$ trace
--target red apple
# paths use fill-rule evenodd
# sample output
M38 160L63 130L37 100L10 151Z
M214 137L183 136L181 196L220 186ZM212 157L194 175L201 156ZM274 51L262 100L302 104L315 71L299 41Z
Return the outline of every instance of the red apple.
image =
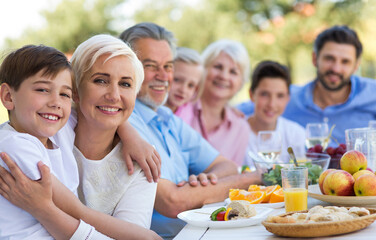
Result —
M359 196L376 196L376 176L374 175L372 175L366 174L361 176L355 181L354 186L354 190L356 195Z
M318 182L321 192L324 194L323 183L326 176L331 172L337 170L335 169L328 169L326 170L320 174L320 176Z
M354 173L367 168L367 160L363 153L360 152L355 150L350 150L352 151L348 151L341 157L340 162L341 169L346 171L350 173L350 174L354 174Z
M324 193L324 194L328 195L343 196L354 196L354 179L352 175L346 171L342 170L336 170L331 172L325 177L323 185Z
M366 169L367 170L361 170L353 174L353 177L356 182L356 180L357 178L365 174L374 175L375 175L373 172Z

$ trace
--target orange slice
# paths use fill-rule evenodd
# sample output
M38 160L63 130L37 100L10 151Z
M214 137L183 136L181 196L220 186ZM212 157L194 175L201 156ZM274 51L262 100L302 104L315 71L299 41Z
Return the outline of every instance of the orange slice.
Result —
M238 189L230 189L229 192L229 196L230 200L245 200L245 196L249 194L250 193L244 190Z
M234 198L238 195L240 190L238 189L230 189L229 192L229 196L230 200L234 200Z
M267 194L263 191L255 191L253 192L249 192L249 194L245 196L245 200L249 201L252 204L256 204L260 203L265 199L266 195Z
M270 199L271 195L274 191L278 190L282 187L279 185L271 185L273 186L269 186L261 189L262 192L263 190L266 194L266 197L264 198L262 202L264 203L268 203Z
M258 185L250 185L248 189L249 192L256 191L260 191L260 186Z
M269 203L274 203L283 202L284 200L284 196L283 189L281 188L277 190L272 193L270 198Z

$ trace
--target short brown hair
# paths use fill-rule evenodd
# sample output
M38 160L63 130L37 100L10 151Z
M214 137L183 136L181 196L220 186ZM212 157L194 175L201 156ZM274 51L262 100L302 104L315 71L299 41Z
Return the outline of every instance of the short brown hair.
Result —
M70 64L67 58L63 53L52 47L40 45L27 45L12 52L6 56L0 68L0 83L6 83L16 91L18 90L23 81L44 69L43 75L54 77L61 71L66 69L71 72L72 82L74 79L74 75Z
M286 83L288 90L291 83L291 79L289 71L287 66L286 66L274 61L261 61L256 67L252 75L251 89L250 87L251 92L254 92L263 78L268 77L275 78L279 78L283 79Z
M359 39L357 33L352 29L345 25L340 26L336 25L320 33L317 37L314 43L314 50L317 55L319 55L319 53L323 46L328 42L334 42L340 44L347 44L352 45L355 47L356 51L356 56L357 60L361 55L363 50L362 44Z

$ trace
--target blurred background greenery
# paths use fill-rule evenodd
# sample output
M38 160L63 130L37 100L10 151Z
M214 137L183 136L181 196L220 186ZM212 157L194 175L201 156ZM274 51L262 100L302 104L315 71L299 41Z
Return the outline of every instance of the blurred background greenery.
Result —
M178 41L178 45L193 48L201 52L210 43L222 38L237 40L243 43L249 51L252 68L260 61L268 59L279 61L289 67L292 74L293 82L300 85L312 80L315 75L315 70L311 62L312 43L318 33L324 29L333 25L347 25L356 30L364 46L364 50L361 67L358 74L375 79L376 71L375 67L376 57L376 20L376 1L370 0L233 0L94 0L59 0L55 8L42 10L40 14L45 20L45 24L39 28L30 28L25 30L19 38L7 38L1 48L2 56L11 50L27 44L43 44L52 46L70 55L81 42L98 33L107 33L117 36L124 30L136 23L144 21L154 22L165 27L174 33ZM249 84L247 84L231 102L234 104L247 100ZM1 107L0 112L0 122L7 120L7 112Z

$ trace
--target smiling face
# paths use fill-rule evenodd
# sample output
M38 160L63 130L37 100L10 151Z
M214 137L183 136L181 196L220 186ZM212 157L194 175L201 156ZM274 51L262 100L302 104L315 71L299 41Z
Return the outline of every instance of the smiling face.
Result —
M20 88L16 91L4 83L1 87L1 92L3 104L10 112L10 123L14 129L19 132L31 134L36 137L46 146L48 138L56 134L65 124L69 117L71 109L72 85L72 80L70 71L66 70L62 70L53 78L47 76L43 76L45 69L43 69L36 74L26 79L21 83Z
M356 50L354 46L349 44L341 44L333 42L326 42L318 54L319 55L313 54L313 63L317 69L317 77L320 83L326 90L333 91L337 91L348 85L350 82L350 77L357 69L359 65L360 61L356 57Z
M108 130L114 130L122 123L128 119L134 108L136 95L136 86L134 68L126 56L117 56L110 59L105 62L109 55L106 54L99 57L88 73L86 73L78 88L78 99L74 100L79 102L79 116L83 115L82 121L95 129Z
M206 69L207 73L205 83L203 95L213 97L220 99L230 100L240 89L242 85L242 74L239 65L234 62L230 56L225 53L221 52L212 62Z
M289 100L289 94L287 85L285 80L278 78L264 77L259 83L258 87L253 91L255 92L250 92L250 96L255 105L255 109L254 114L256 121L260 121L263 125L272 125L276 124L278 118L284 111L287 104Z
M140 61L141 61L144 67L144 74L145 74L143 83L137 98L145 104L155 110L157 108L166 102L168 94L173 77L173 54L167 41L163 40L155 40L150 38L138 39L134 44L134 48Z
M176 61L174 65L174 77L169 94L167 105L170 107L175 109L190 101L194 96L197 91L199 83L202 77L202 67L199 65L191 64L180 61Z

